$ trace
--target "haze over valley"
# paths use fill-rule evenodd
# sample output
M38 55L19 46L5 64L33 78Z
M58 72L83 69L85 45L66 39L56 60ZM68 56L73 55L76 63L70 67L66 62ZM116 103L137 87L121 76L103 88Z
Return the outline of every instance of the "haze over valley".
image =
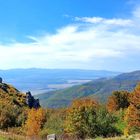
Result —
M109 78L117 75L121 73L119 72L114 72L102 70L91 70L65 69L37 69L34 68L30 69L18 69L4 70L0 70L0 74L4 81L5 82L13 85L19 89L20 91L25 92L30 91L34 94L38 94L47 92L53 90L57 90L62 89L76 85L82 84L99 78Z

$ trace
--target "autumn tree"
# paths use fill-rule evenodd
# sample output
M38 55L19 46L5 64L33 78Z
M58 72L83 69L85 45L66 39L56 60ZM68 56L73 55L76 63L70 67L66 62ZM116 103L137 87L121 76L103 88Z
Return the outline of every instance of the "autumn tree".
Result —
M44 122L45 124L46 119L45 114L46 116L45 110L44 110L41 108L37 109L38 110L34 109L30 109L28 112L27 119L25 123L25 127L26 133L28 136L34 136L38 135L40 131L43 126Z
M114 91L110 97L109 98L107 104L107 108L109 112L118 111L116 110L124 109L128 107L130 103L129 99L130 93L126 91Z
M89 99L81 99L73 101L72 105L68 108L66 117L65 126L65 132L71 135L75 135L81 138L90 137L90 138L98 136L107 136L115 134L115 135L118 134L116 128L115 130L114 124L116 120L114 116L113 115L108 113L108 112L105 108L101 108L101 107L95 100Z
M67 109L67 114L65 124L65 132L70 134L71 135L76 135L80 137L84 137L86 134L88 130L87 125L91 122L89 121L93 121L94 118L90 116L94 116L96 108L97 108L98 104L96 101L89 99L78 99L80 100L75 100L73 101L71 106Z
M127 124L128 122L127 129L130 131L127 131L131 133L136 132L140 132L140 83L139 83L131 94L130 99L130 105L127 110L125 120L126 118Z

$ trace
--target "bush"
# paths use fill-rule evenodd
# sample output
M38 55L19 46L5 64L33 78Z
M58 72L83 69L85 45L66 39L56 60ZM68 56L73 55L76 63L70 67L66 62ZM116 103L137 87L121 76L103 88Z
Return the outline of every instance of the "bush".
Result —
M21 120L21 116L22 114L24 109L17 106L15 105L14 107L11 103L7 103L3 101L0 101L0 129L7 129L9 127L15 127L22 126L23 122L24 124L25 119L25 115L22 116L24 116Z
M65 117L65 109L48 109L46 113L47 115L47 120L45 124L44 123L43 131L45 131L49 134L55 133L56 134L62 134L64 130L64 126L63 125Z
M118 129L117 129L115 125L117 121L117 117L114 115L108 112L106 108L99 106L99 105L96 101L89 99L80 99L82 100L77 100L73 102L72 106L69 107L67 113L67 115L65 123L65 132L69 133L71 135L76 135L81 138L90 137L88 138L93 138L99 136L103 136L105 137L119 135L120 133Z

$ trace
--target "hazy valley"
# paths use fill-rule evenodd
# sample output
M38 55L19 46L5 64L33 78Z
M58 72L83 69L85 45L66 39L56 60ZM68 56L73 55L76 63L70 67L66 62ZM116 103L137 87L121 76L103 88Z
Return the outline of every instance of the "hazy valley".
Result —
M120 74L120 75L112 77L113 78L105 78L97 79L87 83L60 90L49 92L42 94L36 96L39 97L42 105L46 107L52 107L56 108L57 107L61 107L70 105L71 101L78 98L82 98L86 97L95 98L100 101L105 102L107 101L108 96L110 96L111 95L113 91L119 90L123 90L132 91L137 84L139 81L140 83L140 71L135 71L133 72Z
M65 69L37 69L31 68L33 69L18 69L4 70L0 70L0 76L4 78L2 79L7 83L14 85L16 87L21 91L25 92L29 90L30 91L34 94L38 94L46 92L53 90L56 90L65 88L70 87L74 85L77 85L85 83L91 81L91 80L105 77L107 78L112 77L119 74L121 72L115 72L100 70L101 71L95 70L91 70Z

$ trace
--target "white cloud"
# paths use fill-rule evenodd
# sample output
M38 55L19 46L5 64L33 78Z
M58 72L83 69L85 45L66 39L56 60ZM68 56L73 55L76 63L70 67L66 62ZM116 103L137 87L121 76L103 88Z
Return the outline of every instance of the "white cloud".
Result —
M139 22L139 8L137 8L133 13L132 17L125 19L121 18L117 18L107 19L100 17L81 17L83 18L76 17L77 22L74 24L68 25L62 28L57 30L56 34L48 34L41 36L27 36L33 42L27 43L16 42L6 45L0 45L0 64L1 68L11 68L20 67L24 68L31 67L59 68L69 68L100 69L123 70L128 70L140 68L140 66L132 65L138 63L138 59L140 59L140 26L138 26Z
M140 7L139 6L132 12L134 16L134 17L139 18L140 18Z
M98 17L85 17L79 18L81 17L75 17L76 22L77 21L80 21L89 23L98 24L100 23L101 24L115 25L122 26L132 26L133 25L133 21L129 19L122 19L120 18L116 19L118 18L109 19Z
M99 23L103 21L104 19L105 18L97 17L80 17L82 18L78 17L75 17L75 20L78 21L86 22L91 23Z

